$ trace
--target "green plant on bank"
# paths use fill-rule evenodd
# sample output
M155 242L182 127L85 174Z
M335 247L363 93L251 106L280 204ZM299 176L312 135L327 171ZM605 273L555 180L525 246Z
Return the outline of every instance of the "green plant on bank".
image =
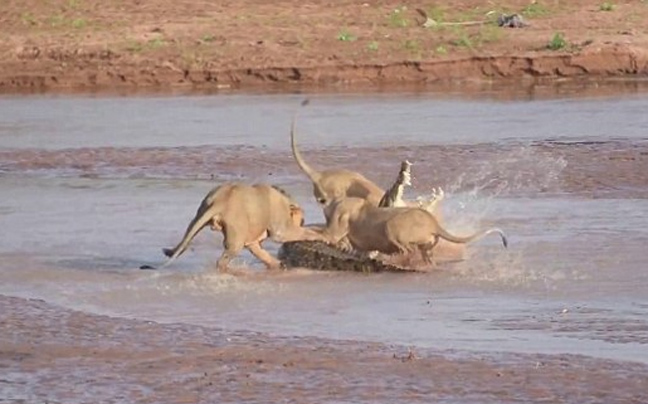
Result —
M214 35L208 34L206 34L201 37L201 41L209 43L209 42L213 42L216 38Z
M491 24L487 24L480 27L477 36L477 41L479 45L497 42L501 40L503 35L504 35L504 31L499 27Z
M205 60L203 56L199 53L195 52L184 52L181 56L181 65L180 67L184 70L193 70L199 68L204 64Z
M544 16L549 14L550 10L544 5L540 3L536 0L534 0L526 6L523 9L521 13L524 17L528 17L530 18Z
M427 17L427 20L423 23L423 27L436 31L443 31L447 29L447 26L442 23L446 20L446 14L444 9L438 6L432 6L424 9Z
M613 11L615 7L615 6L613 3L609 2L605 2L601 4L599 8L600 11Z
M71 21L71 26L74 28L79 29L83 28L87 26L87 21L83 18L77 18Z
M62 27L71 27L77 29L81 29L87 27L89 24L87 19L81 17L75 18L67 18L64 14L60 13L51 17L47 20L50 26L55 28Z
M403 44L403 48L408 51L413 58L420 59L422 58L422 48L420 43L418 40L410 39L406 39Z
M59 27L65 25L66 21L65 15L61 14L56 14L48 19L50 26L55 27Z
M550 41L547 45L547 48L554 51L564 49L566 48L568 44L566 40L565 39L563 34L559 32L556 32Z
M402 28L409 26L409 22L405 15L405 11L407 10L407 6L400 6L395 9L390 13L389 18L389 24L391 27Z
M451 24L443 24L446 23L467 22L474 21L485 21L488 23L495 23L499 15L502 13L497 10L486 10L480 7L476 7L466 10L458 12L454 12L450 15L444 8L438 6L434 6L426 9L428 20L424 26L431 29L439 31L454 29L455 26Z
M419 51L420 49L420 44L417 40L407 39L404 43L404 48L410 51Z
M478 6L461 12L457 14L453 17L453 21L461 22L468 21L484 20L486 17L487 11L486 11Z
M157 37L157 38L150 39L146 44L148 49L157 49L165 45L166 45L166 41L162 38Z
M473 42L469 34L463 27L459 26L453 27L454 35L458 37L450 42L453 45L459 47L472 49L474 46Z
M446 55L448 52L446 48L442 45L440 45L435 49L435 53L441 55Z
M162 38L154 38L145 42L141 42L136 40L129 40L126 49L131 52L138 53L147 50L154 50L160 48L165 45L166 45L166 41Z
M36 18L33 14L29 12L26 12L21 14L20 18L23 24L26 25L30 26L37 25L38 23Z
M142 51L144 47L142 43L138 41L134 40L129 40L126 46L126 50L131 52L138 53Z
M80 8L81 2L81 0L68 0L67 5L68 8L74 10Z
M465 34L454 40L451 43L456 46L471 49L474 47L473 41L471 39L467 34Z
M449 43L455 46L463 48L474 49L478 48L484 45L484 44L493 43L501 40L503 35L505 35L504 31L499 27L489 24L485 24L478 28L477 32L469 32L467 28L459 26L452 27L453 33L456 38Z
M428 17L429 18L435 21L437 24L446 21L446 13L445 9L439 6L433 6L425 9L426 12Z
M357 38L346 30L344 30L339 33L338 32L337 39L340 41L346 42L355 41Z
M378 51L379 47L379 43L376 41L372 41L368 44L367 48L368 50L373 51L373 52Z

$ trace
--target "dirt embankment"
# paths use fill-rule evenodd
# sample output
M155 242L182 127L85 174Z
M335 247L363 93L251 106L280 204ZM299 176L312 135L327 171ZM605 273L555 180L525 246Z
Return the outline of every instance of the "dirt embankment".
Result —
M6 0L0 18L0 91L24 90L97 89L104 87L143 87L198 86L219 88L290 83L299 85L425 83L453 80L466 81L496 78L530 78L635 76L648 74L648 34L644 25L648 18L648 1L613 2L556 0L485 2L473 0L456 1L435 6L426 2L396 1L365 2L312 0L199 2L186 0L121 0L106 2L95 0L57 0L46 2L35 0ZM495 22L501 13L519 13L529 25L523 28L501 28Z

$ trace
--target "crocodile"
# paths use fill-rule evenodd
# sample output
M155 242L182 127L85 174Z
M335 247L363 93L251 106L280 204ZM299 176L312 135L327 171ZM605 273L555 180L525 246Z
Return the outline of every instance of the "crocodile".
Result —
M395 272L404 273L421 272L411 268L405 268L384 262L378 259L372 258L365 254L353 251L344 251L322 241L309 241L301 240L299 241L292 241L283 243L278 252L278 258L286 268L293 268L300 267L318 270L359 272L366 273Z

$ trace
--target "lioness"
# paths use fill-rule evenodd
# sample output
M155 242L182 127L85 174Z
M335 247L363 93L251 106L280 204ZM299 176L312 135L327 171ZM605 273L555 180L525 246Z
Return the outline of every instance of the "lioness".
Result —
M329 169L322 171L317 171L305 162L297 147L295 139L295 132L297 112L293 115L290 134L292 153L299 167L309 178L313 185L313 193L317 202L323 207L335 200L345 197L355 197L364 199L374 206L379 206L384 198L388 205L390 200L398 197L397 204L412 207L421 207L436 215L441 220L438 206L444 196L443 191L439 189L439 193L434 189L431 199L426 200L420 198L416 201L402 201L402 190L405 185L411 185L408 165L406 177L401 178L401 174L392 188L386 191L358 172L345 169ZM302 107L308 104L310 100L306 99L301 103ZM396 195L397 190L401 193Z
M500 233L505 248L508 244L505 234L499 228L493 228L465 237L459 237L451 234L440 226L434 215L421 208L399 207L379 208L360 198L344 198L335 201L327 206L329 220L323 234L328 241L336 244L342 241L350 243L356 250L367 252L376 251L389 255L398 254L411 254L417 249L421 252L426 263L434 264L432 252L440 238L450 242L464 244L494 232Z
M317 171L307 164L297 148L295 140L295 129L297 112L293 117L290 134L291 138L291 146L293 155L300 168L309 178L313 184L313 193L317 202L325 206L329 201L340 198L345 196L362 198L377 206L385 192L376 184L357 172L345 169L329 169L322 171ZM301 105L306 105L309 100L305 100Z
M240 253L245 247L271 270L281 266L280 261L262 248L261 243L267 238L279 243L298 240L322 240L316 231L304 227L303 211L286 192L277 187L263 184L249 185L238 183L227 183L211 190L202 201L195 216L188 226L183 238L175 248L163 248L164 253L169 259L165 266L183 253L193 239L206 225L210 224L212 229L222 231L224 238L223 242L224 250L217 264L219 270L226 270L231 259Z

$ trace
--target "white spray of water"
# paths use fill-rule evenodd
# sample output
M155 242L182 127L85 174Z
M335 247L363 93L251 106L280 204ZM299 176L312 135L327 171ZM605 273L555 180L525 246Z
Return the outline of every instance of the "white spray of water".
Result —
M461 173L454 181L445 187L445 198L441 205L444 226L453 233L459 235L469 234L487 227L501 227L507 234L510 244L508 249L502 249L500 244L473 243L466 248L465 260L452 266L451 270L457 278L463 281L481 283L486 282L516 287L541 284L544 288L552 288L555 281L565 278L565 273L529 262L525 258L525 245L516 244L514 233L507 232L505 224L505 205L499 202L508 195L523 193L530 194L541 192L559 183L561 173L567 164L564 159L539 152L528 146L522 146L512 150L499 158L483 162L477 171ZM431 195L422 195L425 199Z
M191 272L166 271L152 272L150 276L140 280L136 283L131 283L130 288L138 291L153 290L166 296L183 295L206 296L226 296L234 294L241 298L247 296L259 296L280 295L292 286L292 282L301 278L317 276L317 271L302 269L292 269L288 271L274 271L268 270L252 258L236 257L230 264L230 268L227 272L217 271L215 262L206 263L203 267Z

